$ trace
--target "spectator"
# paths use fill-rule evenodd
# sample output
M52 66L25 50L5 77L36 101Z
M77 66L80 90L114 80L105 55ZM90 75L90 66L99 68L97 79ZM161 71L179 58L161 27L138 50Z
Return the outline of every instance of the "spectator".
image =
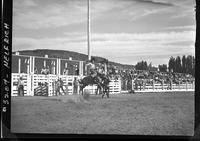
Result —
M50 70L49 66L47 66L45 74L47 75L50 74Z
M75 67L75 75L79 75L79 71L78 64L76 64Z
M56 89L56 96L58 92L59 93L59 95L63 95L60 93L60 88L62 90L65 95L65 92L63 88L63 82L61 78L58 78L57 82L56 83L57 88Z
M63 73L63 75L68 75L68 69L66 68L64 68Z
M38 71L36 66L34 69L34 74L38 74Z
M45 74L46 72L46 67L44 66L41 71L41 74Z
M18 80L18 96L24 96L24 84L23 77L21 75L20 78Z
M97 68L98 73L103 74L105 74L104 68L104 64L100 63L99 62L98 70Z
M48 75L50 72L49 66L46 67L44 66L41 71L41 75L42 74Z
M78 92L78 88L79 82L78 84L78 80L75 76L73 83L73 90L74 94L77 94Z

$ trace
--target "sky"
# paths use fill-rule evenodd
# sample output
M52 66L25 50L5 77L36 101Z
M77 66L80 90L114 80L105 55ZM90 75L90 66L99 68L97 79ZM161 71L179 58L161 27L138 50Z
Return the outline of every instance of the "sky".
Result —
M195 44L196 28L195 13L194 9L195 5L195 0L90 0L91 32L91 56L97 56L104 57L111 61L126 64L134 65L138 62L144 60L150 63L154 66L161 64L168 64L168 61L171 56L195 55ZM66 50L87 54L87 0L13 0L13 51L40 49Z

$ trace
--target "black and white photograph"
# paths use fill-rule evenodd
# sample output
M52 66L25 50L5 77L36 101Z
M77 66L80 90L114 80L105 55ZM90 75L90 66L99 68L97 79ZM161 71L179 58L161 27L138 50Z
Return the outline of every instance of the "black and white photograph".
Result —
M196 23L195 0L13 0L12 27L11 88L11 125L10 129L12 133L44 134L101 135L126 135L181 136L193 136L195 123L195 55Z

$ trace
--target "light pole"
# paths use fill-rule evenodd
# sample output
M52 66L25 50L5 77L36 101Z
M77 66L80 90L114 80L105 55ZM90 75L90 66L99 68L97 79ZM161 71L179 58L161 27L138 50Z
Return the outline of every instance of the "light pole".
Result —
M90 43L90 0L87 0L87 9L88 7L87 12L87 41L88 49L87 47L88 55L88 60L91 60L91 56Z

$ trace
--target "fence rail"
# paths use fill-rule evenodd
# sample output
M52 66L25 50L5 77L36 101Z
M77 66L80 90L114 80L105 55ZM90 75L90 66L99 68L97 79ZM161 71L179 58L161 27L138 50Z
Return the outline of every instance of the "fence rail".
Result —
M135 84L133 80L131 84L132 90L133 88L136 92L140 92L140 91L144 92L155 91L153 92L160 91L158 92L162 91L160 92L165 91L194 91L195 89L195 82L191 83L186 82L181 84L173 84L169 85L171 84L161 83L153 83L152 85L148 84L145 84L137 86Z

